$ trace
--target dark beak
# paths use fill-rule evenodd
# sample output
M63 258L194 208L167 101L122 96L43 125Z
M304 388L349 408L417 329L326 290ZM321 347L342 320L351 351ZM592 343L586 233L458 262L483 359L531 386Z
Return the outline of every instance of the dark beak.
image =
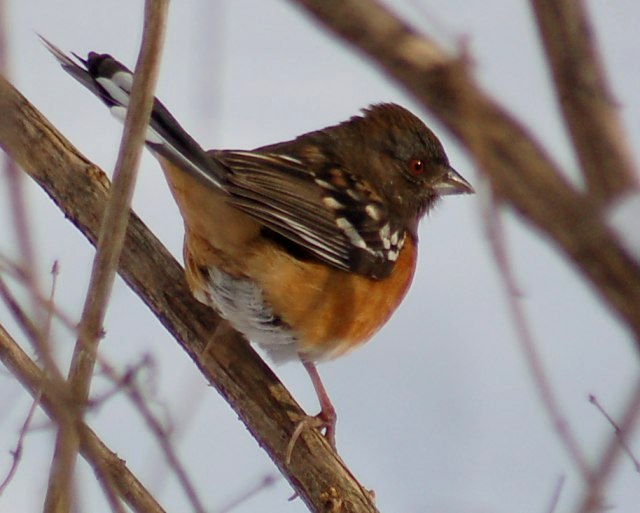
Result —
M469 182L468 182L456 171L453 168L449 167L439 181L433 187L438 195L445 196L443 195L471 194L475 193L474 189Z

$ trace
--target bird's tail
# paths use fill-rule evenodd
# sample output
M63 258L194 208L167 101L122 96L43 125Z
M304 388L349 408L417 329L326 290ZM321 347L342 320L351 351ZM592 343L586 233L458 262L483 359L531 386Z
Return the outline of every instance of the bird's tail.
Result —
M149 125L146 136L146 144L154 151L184 170L190 173L214 187L223 188L226 174L224 167L204 150L181 126L166 108L158 99L154 99ZM128 68L108 54L89 53L87 59L83 59L76 54L72 54L80 64L77 63L49 41L40 36L42 42L58 61L63 69L103 101L114 116L123 121L125 117L130 98L131 87L133 82L133 74Z

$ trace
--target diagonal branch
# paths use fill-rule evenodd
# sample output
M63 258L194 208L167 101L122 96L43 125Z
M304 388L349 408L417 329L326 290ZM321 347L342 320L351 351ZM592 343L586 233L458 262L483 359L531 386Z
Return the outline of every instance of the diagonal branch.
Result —
M532 334L524 308L519 299L518 286L512 266L508 257L504 236L504 231L500 216L495 204L491 202L487 207L484 214L487 233L489 241L500 276L518 340L541 401L552 424L565 450L586 484L590 484L593 480L593 472L584 453L565 416L557 396L554 392Z
M530 0L554 79L556 93L578 157L590 196L600 204L614 198L634 184L631 156L617 112L617 107L607 82L594 40L595 36L582 0Z
M554 243L586 278L607 304L629 327L640 351L640 268L623 250L600 216L598 203L574 190L562 177L559 169L523 126L483 92L473 79L464 61L450 56L433 41L419 33L374 0L294 0L326 27L364 53L412 94L430 111L465 145L488 178L497 196Z
M215 330L221 324L214 312L195 300L186 286L182 269L168 252L135 215L131 214L119 269L120 275L141 298L194 361L205 377L231 405L256 439L312 511L326 511L339 504L343 513L376 512L371 497L333 452L320 434L311 430L305 431L296 444L291 463L287 465L284 461L289 441L299 420L304 419L304 413L268 367L238 334L225 329ZM74 225L95 245L109 190L109 182L104 173L84 157L5 80L0 76L0 145L52 198Z

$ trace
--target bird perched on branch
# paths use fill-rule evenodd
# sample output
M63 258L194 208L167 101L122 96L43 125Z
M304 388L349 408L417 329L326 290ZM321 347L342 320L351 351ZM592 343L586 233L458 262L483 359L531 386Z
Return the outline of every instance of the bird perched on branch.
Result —
M439 138L414 115L396 104L375 104L347 121L282 142L250 150L205 150L186 133L161 102L155 99L145 143L159 161L184 220L185 231L184 254L187 281L196 299L210 306L250 340L262 346L275 361L300 359L309 373L321 404L321 413L300 423L290 443L289 455L301 430L308 425L322 429L334 450L336 414L316 370L315 363L340 356L369 340L396 310L412 282L417 258L417 229L420 219L444 195L472 193L472 186L451 167ZM91 53L77 63L45 40L45 44L66 71L101 99L117 117L124 119L133 80L132 72L108 54Z

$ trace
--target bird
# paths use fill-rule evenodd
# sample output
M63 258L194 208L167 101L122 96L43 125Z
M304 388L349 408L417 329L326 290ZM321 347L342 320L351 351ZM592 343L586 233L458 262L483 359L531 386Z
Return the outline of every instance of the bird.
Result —
M451 165L439 138L412 112L394 103L373 104L341 123L304 134L293 139L249 150L205 150L192 138L158 99L154 99L145 144L158 160L183 219L185 232L183 253L186 281L196 299L212 308L248 339L262 347L275 363L299 359L310 376L320 404L320 412L299 423L288 446L288 461L301 431L309 427L320 429L336 454L336 412L317 371L315 364L341 356L371 339L397 309L411 285L417 262L418 222L443 196L474 193L473 187ZM45 38L41 38L63 69L99 98L117 118L125 119L133 78L131 70L108 54L90 52L85 60L73 52L76 62Z

